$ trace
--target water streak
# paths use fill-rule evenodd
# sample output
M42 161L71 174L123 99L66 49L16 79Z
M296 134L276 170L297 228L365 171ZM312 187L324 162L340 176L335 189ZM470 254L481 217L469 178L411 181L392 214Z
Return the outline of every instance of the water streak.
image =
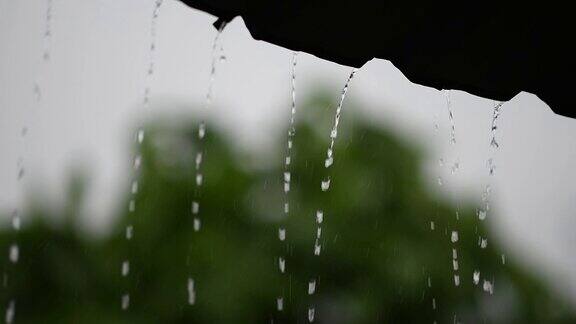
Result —
M445 93L446 100L446 104L450 126L450 140L449 142L454 151L455 150L456 138L456 129L455 122L454 113L452 105L451 90L446 90ZM451 234L451 241L453 245L453 258L452 263L454 283L456 287L460 286L459 264L458 257L457 248L457 244L459 240L459 230L453 230ZM460 168L460 162L458 157L456 157L455 161L450 167L450 171L452 175L452 179L455 180L458 172ZM459 220L460 208L458 203L456 205L455 216L457 223Z
M154 4L150 24L150 34L148 50L148 62L145 70L144 89L142 99L142 105L145 110L149 109L150 101L152 80L155 72L155 66L157 26L157 22L162 4L164 0L154 0ZM136 199L140 188L138 180L142 165L142 145L145 138L145 129L141 126L136 132L135 136L136 148L136 154L132 162L133 176L134 177L131 183L131 197L128 202L128 212L132 214L136 212L137 206ZM121 276L128 279L130 274L130 260L124 259L121 265ZM121 309L125 310L129 309L130 303L130 291L125 291L121 297ZM132 240L134 233L134 227L131 223L125 226L125 239L128 241Z
M201 120L198 126L197 138L198 140L197 150L195 158L195 180L196 188L194 196L191 203L192 225L194 232L199 232L201 229L202 220L200 216L201 212L201 208L200 195L201 189L205 182L204 176L202 172L202 167L205 159L204 152L205 139L207 132L207 125L205 120ZM209 80L203 108L205 110L211 109L214 93L214 87L218 63L225 60L220 39L223 31L226 26L226 22L223 22L219 27L216 35L213 41L211 53L211 63ZM188 304L192 306L196 301L196 297L195 282L193 277L189 275L186 285L188 293Z
M50 54L52 35L52 24L53 0L45 0L45 10L43 20L44 28L42 36L43 42L42 58L41 68L39 74L41 78L50 59ZM21 224L20 211L17 206L12 213L11 223L12 228L16 235L15 240L9 247L8 256L10 263L16 265L20 258L20 246L18 241L17 234L20 230ZM16 313L16 299L10 299L5 312L5 323L13 323ZM18 182L22 182L26 174L26 166L24 156L20 155L17 159L17 173L16 178ZM35 79L33 86L33 92L35 100L39 103L42 98L42 88L39 80ZM20 131L20 137L25 144L28 131L28 127L24 125ZM9 277L6 273L5 280Z
M333 126L330 132L330 141L324 165L327 170L334 164L334 146L337 138L341 115L344 101L348 92L350 84L358 70L355 67L351 72L341 92L340 98L336 109ZM318 257L321 253L322 248L321 233L321 224L324 219L324 214L323 210L316 210L316 219L317 227L316 236L313 248L313 254ZM331 185L331 179L328 175L324 180L321 180L320 188L322 192L329 192ZM316 278L309 281L308 292L309 295L313 295L317 292L316 285ZM309 322L313 322L315 318L315 308L313 305L308 308L308 318Z
M42 70L44 70L47 64L51 59L52 34L53 34L52 26L53 16L53 0L45 0L45 4L44 21L43 20L44 27L42 36L43 42L43 47L41 55L42 65ZM33 85L33 91L36 101L41 101L43 94L43 90L42 85L40 79L41 77L35 81Z
M495 175L496 170L495 155L500 146L497 136L498 126L498 120L501 114L501 109L505 102L498 102L494 101L489 136L489 152L486 164L488 176L491 178ZM483 222L487 217L491 208L490 196L492 191L491 184L491 180L487 182L482 193L482 200L483 206L477 212L478 219ZM484 279L482 289L489 294L493 294L493 284L491 281ZM478 245L480 249L486 249L488 246L488 239L479 235L478 236ZM475 271L473 279L475 285L478 285L480 278L480 271ZM502 264L505 264L505 258L503 254L501 256L502 260Z
M284 212L287 218L290 210L290 201L289 194L291 187L292 175L291 171L292 151L294 138L296 134L295 124L296 110L296 74L297 60L298 52L292 52L290 75L290 95L291 99L290 110L290 115L287 136L287 141L286 150L283 168L283 186ZM281 292L277 299L277 311L283 311L284 307L284 292ZM282 254L279 258L279 269L281 274L285 274L286 260ZM279 236L279 240L283 243L286 239L286 230L284 227L280 226L278 230Z

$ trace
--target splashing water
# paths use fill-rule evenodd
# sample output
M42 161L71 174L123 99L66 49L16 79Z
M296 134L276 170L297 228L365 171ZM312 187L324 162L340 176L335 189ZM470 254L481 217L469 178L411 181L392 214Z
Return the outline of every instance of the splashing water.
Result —
M150 25L150 41L148 49L148 64L145 71L144 90L142 100L142 105L144 109L149 109L150 101L152 79L155 72L154 66L155 62L157 23L163 0L154 0L154 5ZM137 146L137 152L133 161L133 165L134 179L131 184L131 197L128 203L128 210L131 214L135 212L137 207L136 201L136 197L139 191L139 185L138 178L142 164L141 147L145 137L145 130L141 127L136 131L135 138ZM121 276L128 279L130 272L130 260L124 259L121 265ZM130 305L130 292L125 292L121 298L121 310L127 310ZM133 238L134 232L134 225L128 224L125 228L125 237L128 242Z
M334 160L334 147L338 132L338 128L340 120L344 101L346 97L350 84L358 70L355 67L351 72L341 92L340 99L337 106L334 119L334 123L330 133L330 143L327 150L327 154L324 165L325 169L329 169L333 164ZM317 210L316 217L317 228L315 241L313 249L314 256L319 256L322 248L321 237L321 224L324 218L324 212L321 210ZM329 192L331 181L330 176L321 181L320 187L322 192ZM309 283L308 291L309 295L314 295L316 291L316 280L312 279ZM315 306L310 306L308 310L308 318L309 322L313 322L315 317Z
M195 181L196 187L195 194L191 202L192 224L194 232L200 232L202 221L200 217L201 205L199 198L200 194L200 190L204 184L205 180L202 171L202 166L205 159L204 154L204 143L207 130L206 122L203 120L199 122L197 135L198 141L198 146L195 158ZM226 22L221 24L213 41L211 57L211 64L209 80L203 110L208 110L212 104L214 93L214 86L218 62L224 62L226 58L223 53L223 48L220 41L221 36L223 31L226 26ZM196 298L195 282L192 276L188 276L186 285L188 292L188 304L191 306L195 304Z
M290 116L287 135L287 143L283 175L284 209L284 213L288 216L290 209L289 207L290 203L289 194L291 186L292 175L290 167L293 143L294 137L296 133L295 127L296 107L296 74L297 60L298 52L292 52L290 75L290 95L291 99L290 112ZM279 297L277 297L277 310L281 312L284 308L284 294L282 291ZM281 274L285 274L286 265L286 261L284 257L280 255L279 260L279 269ZM278 236L280 241L283 242L286 240L286 230L284 227L280 226L278 230Z

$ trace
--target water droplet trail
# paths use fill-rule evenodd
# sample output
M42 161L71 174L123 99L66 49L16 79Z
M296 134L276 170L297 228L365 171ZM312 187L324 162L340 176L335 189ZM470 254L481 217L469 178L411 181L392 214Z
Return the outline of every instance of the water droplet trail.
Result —
M330 142L324 164L325 168L328 172L334 161L334 146L337 138L341 115L344 101L348 92L350 84L358 70L355 67L351 72L341 92L340 98L336 109L333 126L330 133ZM316 256L320 256L322 248L321 233L321 225L324 219L324 211L320 209L316 211L316 219L317 227L316 236L313 248L313 254ZM322 192L329 192L331 184L331 179L329 176L321 180L320 188ZM308 288L308 293L311 297L317 292L317 279L311 279ZM315 306L311 305L308 309L308 318L309 322L313 322L315 318Z
M192 225L193 232L200 232L202 221L200 217L202 206L200 199L201 188L205 183L205 179L202 172L202 168L205 158L204 149L205 141L205 137L207 133L207 123L202 119L198 125L198 131L197 135L198 141L197 150L195 160L195 179L196 189L191 203ZM223 48L221 44L221 36L223 31L226 26L226 22L223 22L219 27L216 35L213 41L211 56L211 64L209 80L203 108L207 110L211 107L214 94L214 87L217 69L218 64L225 62L225 57L223 53ZM188 293L188 304L192 306L195 304L197 296L196 291L195 281L191 274L189 274L186 285Z
M52 35L53 0L44 0L45 8L43 19L43 23L44 29L42 35L43 43L43 47L41 55L41 66L37 76L33 83L32 89L35 100L39 105L42 99L42 88L40 80L46 73L46 67L50 60L50 56ZM20 211L17 206L12 213L11 224L15 235L14 242L8 247L8 258L11 264L16 266L20 259L20 245L18 235L21 225ZM16 315L16 299L12 297L9 301L5 311L5 323L13 323ZM16 178L18 182L22 183L26 175L26 163L22 152L17 159L17 173ZM22 141L22 145L25 146L29 128L25 125L20 129L20 137ZM5 280L7 280L9 274L5 274Z
M143 96L142 97L142 105L145 110L149 109L151 92L151 84L155 71L154 67L155 63L155 59L157 31L157 22L162 4L164 0L154 0L149 32L150 34L148 50L148 62L145 71ZM131 215L137 210L137 195L140 188L138 180L142 165L142 146L145 136L145 131L142 125L136 132L135 136L136 148L136 154L134 157L132 165L133 171L133 179L131 183L131 196L128 203L128 211ZM130 260L126 258L121 262L120 273L123 278L130 279ZM121 310L128 310L130 306L130 291L125 291L121 297ZM125 237L126 241L131 241L134 235L134 227L131 223L125 226Z
M490 127L489 136L489 155L486 163L489 178L492 178L495 174L496 170L495 157L496 151L499 149L500 145L497 138L498 124L498 120L501 113L501 109L505 102L494 102ZM492 189L490 184L491 180L489 180L485 186L482 193L482 202L483 206L477 212L478 219L482 222L487 218L491 208L490 197ZM492 295L493 291L493 282L484 279L482 286L482 290ZM479 234L477 243L480 249L486 249L489 243L487 238L483 237ZM480 271L476 270L473 275L473 281L475 285L478 285L480 281ZM501 255L503 264L505 263L504 259L504 255Z
M289 125L288 126L286 152L283 169L283 184L284 212L286 217L288 218L290 201L289 194L291 187L292 176L291 167L293 142L296 132L295 128L296 106L296 74L297 60L298 52L292 52L290 75L290 95L291 99ZM277 311L283 311L284 307L284 289L281 289L280 295L277 298ZM278 258L280 274L284 274L286 271L286 258L281 254ZM278 230L280 242L285 242L286 238L286 230L281 224Z

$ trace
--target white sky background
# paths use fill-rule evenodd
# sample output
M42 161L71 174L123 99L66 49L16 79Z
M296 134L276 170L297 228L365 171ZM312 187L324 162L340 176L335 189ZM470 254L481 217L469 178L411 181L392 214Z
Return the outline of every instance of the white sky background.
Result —
M42 64L45 0L0 0L0 212L5 216L23 201L23 192L37 191L45 198L46 208L55 208L62 200L71 169L77 166L89 171L90 182L86 210L86 227L98 231L105 229L115 211L124 207L117 199L127 192L130 170L130 146L133 142L135 119L147 118L152 114L172 115L193 114L203 102L208 83L212 42L216 32L211 25L215 18L187 7L176 1L165 0L158 23L156 73L153 78L151 111L145 112L141 106L148 55L150 19L154 1L130 0L54 0L50 63ZM526 265L538 272L545 271L556 288L576 297L576 236L573 231L576 226L576 121L555 115L535 96L524 93L503 106L498 135L500 149L494 158L497 167L492 197L497 213L489 220L508 248L525 256ZM481 190L486 182L489 135L493 102L458 91L452 93L457 143L454 147L449 146L448 121L444 94L436 90L412 84L389 61L373 60L360 70L351 87L348 99L364 103L365 111L344 110L343 116L363 113L384 126L394 129L430 152L430 157L422 169L428 174L431 190L437 190L438 158L442 157L450 164L458 157L461 167L456 177L451 176L447 167L442 171L445 183L442 199L481 199ZM259 155L271 151L276 130L287 126L289 107L289 75L291 51L252 39L240 18L225 29L223 40L227 61L220 66L215 85L215 101L211 112L212 120L232 134L239 145ZM298 58L297 77L297 97L302 98L320 82L337 96L351 69L301 53ZM26 167L25 182L16 182L18 156L23 156ZM32 87L36 81L42 86L42 101L36 104ZM19 136L22 126L30 129L24 139ZM434 121L440 124L440 135L434 136Z

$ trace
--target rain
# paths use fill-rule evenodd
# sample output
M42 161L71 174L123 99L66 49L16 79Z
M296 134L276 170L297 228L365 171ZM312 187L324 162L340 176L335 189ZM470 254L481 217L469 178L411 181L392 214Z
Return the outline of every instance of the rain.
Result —
M218 16L214 8L189 8L194 1L81 2L45 0L34 3L0 2L0 43L9 44L0 58L0 146L3 151L0 161L0 244L5 254L1 262L5 323L77 321L134 322L268 323L473 322L570 322L576 319L576 275L571 247L576 173L571 168L576 160L576 125L572 118L559 116L549 97L532 95L529 88L512 98L466 92L468 80L444 85L453 90L441 90L438 82L423 83L407 66L414 62L363 53L364 63L354 60L358 44L344 42L346 53L329 53L334 43L328 36L312 45L303 41L332 31L292 30L289 44L273 39L275 31L258 25L253 16ZM294 21L282 12L268 12L277 29ZM438 39L429 41L444 48L448 43ZM395 39L381 39L392 47L398 45ZM418 47L403 43L407 53ZM304 25L310 23L304 15L297 19ZM345 30L339 30L342 40L349 39Z

